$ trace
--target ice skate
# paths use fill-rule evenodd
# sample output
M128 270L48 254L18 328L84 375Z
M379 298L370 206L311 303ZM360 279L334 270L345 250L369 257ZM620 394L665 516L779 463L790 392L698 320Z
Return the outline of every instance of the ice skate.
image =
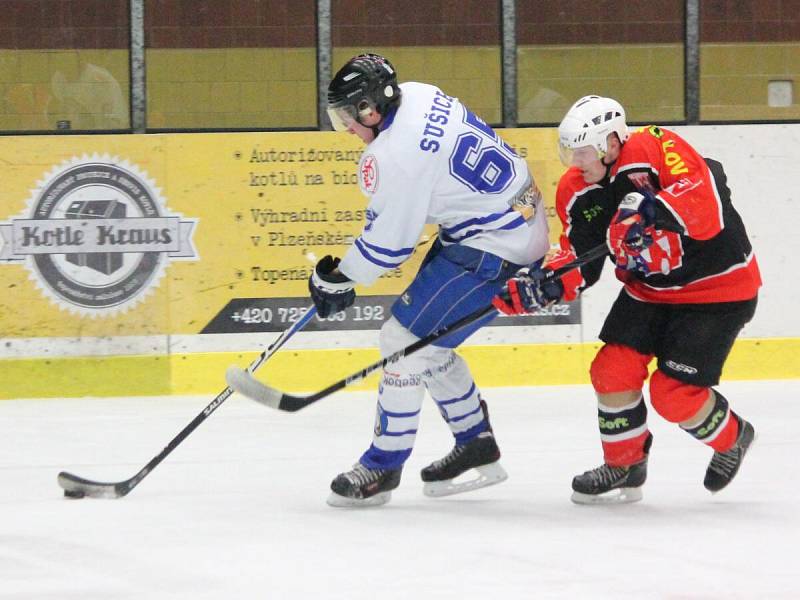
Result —
M737 473L744 457L755 438L754 428L750 423L737 416L739 427L739 432L736 442L728 451L720 453L715 451L706 472L704 483L705 488L714 493L721 491L733 480Z
M646 440L644 449L645 455L644 459L632 465L617 467L605 464L575 477L572 482L573 493L571 499L575 504L613 504L630 503L639 501L643 498L641 488L647 479L647 463L649 451L652 441L652 433Z
M491 430L486 430L466 444L456 446L443 458L422 469L421 476L424 483L423 493L430 497L440 497L465 492L500 483L509 477L499 462L500 452ZM455 480L468 472L472 475L472 469L477 474L471 478L464 477L460 482Z
M377 506L387 503L391 497L391 491L398 487L401 478L402 468L393 470L370 469L357 462L352 470L338 475L331 483L332 492L327 501L330 506L339 507L356 507Z

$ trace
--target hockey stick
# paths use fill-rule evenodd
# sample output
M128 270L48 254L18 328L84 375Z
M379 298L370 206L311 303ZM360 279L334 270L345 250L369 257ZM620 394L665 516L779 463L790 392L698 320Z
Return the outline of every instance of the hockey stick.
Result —
M234 392L230 387L226 387L192 421L171 440L163 450L152 459L137 473L132 477L126 480L117 482L100 482L87 479L63 471L59 473L57 480L59 485L64 491L65 496L73 498L120 498L126 495L134 488L160 463L193 431L219 407ZM283 333L249 365L247 372L251 373L255 371L293 336L298 331L304 327L316 313L316 308L312 305L304 315Z
M484 318L496 310L493 305L489 305L474 312L451 324L440 329L347 377L336 382L318 392L305 396L292 395L266 385L254 378L252 374L235 366L229 367L226 373L226 380L230 388L255 401L275 409L290 412L295 412L363 379L373 372L412 354L417 351L448 335L456 332ZM577 259L548 274L548 279L556 279L571 271L597 259L609 255L606 243L593 248Z

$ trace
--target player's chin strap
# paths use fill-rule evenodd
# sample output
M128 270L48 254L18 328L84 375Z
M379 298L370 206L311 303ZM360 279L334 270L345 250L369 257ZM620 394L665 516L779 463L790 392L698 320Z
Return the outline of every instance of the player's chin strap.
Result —
M603 179L610 179L611 170L616 162L616 159L609 164L603 163L606 167L605 174Z
M392 107L387 110L386 115L381 115L381 119L379 123L372 127L371 128L374 134L374 137L376 140L380 133L392 123L394 119L395 113L397 109L396 107Z
M440 329L347 377L336 382L322 390L307 396L291 395L269 386L255 379L251 373L236 366L230 366L226 373L226 380L230 388L257 402L282 411L294 412L306 407L342 389L350 386L364 379L373 372L394 363L439 340L489 316L496 310L492 304L474 312L451 324ZM549 279L559 278L568 272L581 267L588 263L608 255L609 251L605 243L593 248L581 256L560 268L547 273Z

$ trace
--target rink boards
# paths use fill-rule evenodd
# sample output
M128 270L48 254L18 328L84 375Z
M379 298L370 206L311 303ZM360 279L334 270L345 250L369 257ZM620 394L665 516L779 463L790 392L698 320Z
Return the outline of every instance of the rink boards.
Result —
M91 136L33 136L0 138L0 178L5 186L0 211L0 364L4 382L0 398L212 393L224 386L222 373L231 362L245 366L308 306L306 281L315 260L327 254L341 255L363 227L365 202L355 176L361 149L351 135L308 132ZM800 255L800 241L790 227L800 216L797 192L788 186L800 149L800 125L740 125L675 128L690 142L725 165L735 205L744 218L765 280L756 317L742 332L724 372L724 379L800 378L800 319L794 306L794 257ZM470 339L462 350L483 386L587 383L587 368L598 346L596 335L619 287L608 267L601 281L578 302L537 317L500 321ZM264 367L263 376L274 384L298 390L316 390L376 360L377 329L388 316L392 301L410 281L425 251L424 245L411 259L359 293L359 302L342 317L313 323ZM560 228L553 207L556 181L563 170L555 153L556 138L553 129L502 130L503 137L527 160L544 194L554 242Z
M3 361L4 385L1 392L4 398L47 397L116 396L121 388L131 395L216 394L225 387L224 371L231 364L247 365L258 353L196 353L167 356L131 356L12 360ZM576 384L589 383L588 368L599 343L574 344L466 346L459 351L468 361L480 384L487 387ZM379 359L378 351L367 349L346 350L323 350L287 351L274 355L260 373L260 377L277 387L289 391L317 391ZM800 340L794 338L741 339L736 344L723 374L723 380L800 379ZM376 380L374 375L350 389L375 389Z

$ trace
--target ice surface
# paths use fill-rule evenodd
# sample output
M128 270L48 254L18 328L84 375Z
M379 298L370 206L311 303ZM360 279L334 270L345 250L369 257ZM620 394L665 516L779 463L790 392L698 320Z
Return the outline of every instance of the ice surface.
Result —
M800 598L796 544L800 533L799 470L800 382L727 382L719 387L739 412L754 423L759 436L735 483L714 497L701 484L711 451L650 411L650 424L655 436L643 502L624 506L576 506L569 501L571 476L601 463L593 393L588 386L485 389L509 481L468 494L440 499L424 498L418 469L449 451L452 438L431 402L426 401L415 451L390 505L366 510L332 509L325 504L330 479L353 463L371 440L375 400L371 394L338 394L296 414L278 413L234 395L128 496L118 500L65 500L55 480L62 468L88 478L115 481L131 477L212 400L207 397L0 401L0 596L3 600L250 599L307 598L321 599L536 598L612 599Z

